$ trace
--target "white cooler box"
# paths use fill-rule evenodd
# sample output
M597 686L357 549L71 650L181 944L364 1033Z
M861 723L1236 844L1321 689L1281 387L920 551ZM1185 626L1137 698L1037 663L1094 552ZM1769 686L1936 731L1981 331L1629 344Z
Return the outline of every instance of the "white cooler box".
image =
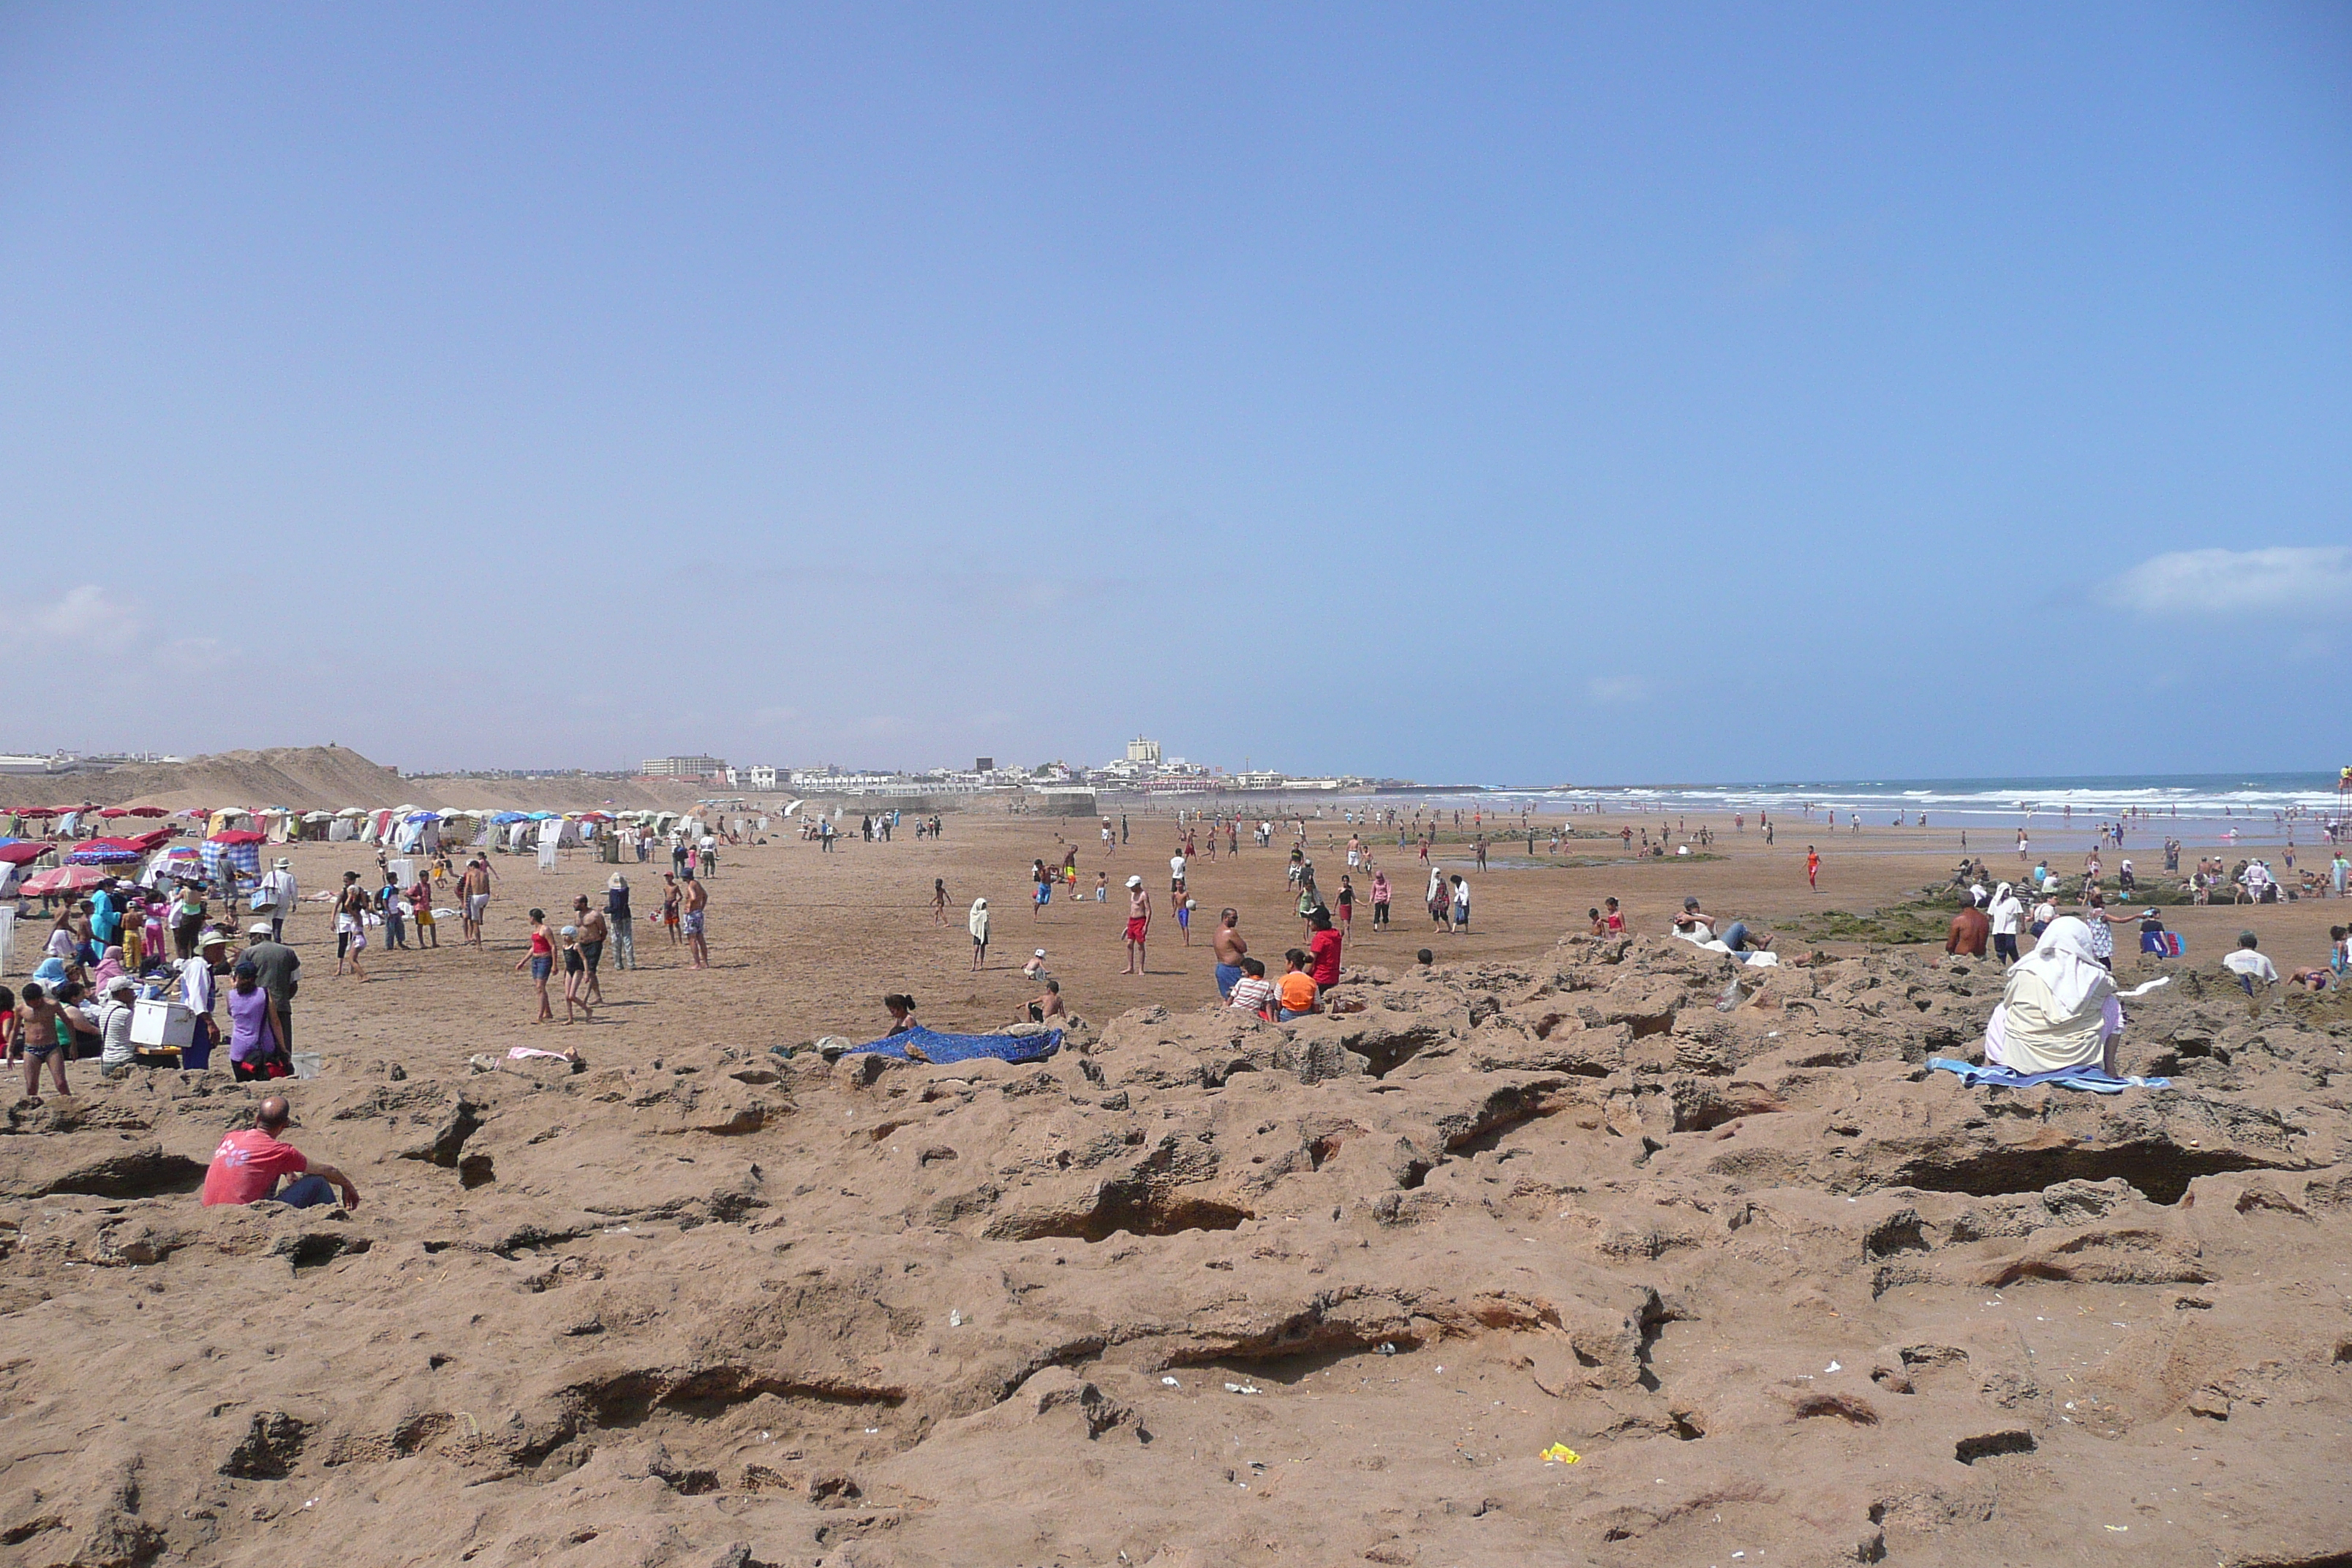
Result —
M183 1004L165 1000L141 1000L134 1004L131 1037L133 1045L155 1047L186 1047L194 1042L195 1013Z

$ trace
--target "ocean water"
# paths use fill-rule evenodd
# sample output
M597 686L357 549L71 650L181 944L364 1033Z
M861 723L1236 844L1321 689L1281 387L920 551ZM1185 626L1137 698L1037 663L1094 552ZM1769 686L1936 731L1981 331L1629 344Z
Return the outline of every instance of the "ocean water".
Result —
M2352 793L2339 794L2336 773L2315 773L1802 781L1533 790L1497 789L1464 800L1444 797L1445 806L1515 812L1526 802L1542 816L1598 805L1608 815L1721 816L1769 812L1786 832L1823 827L1829 811L1843 830L1858 814L1865 834L1892 828L1899 814L1906 826L1916 826L1924 813L1928 826L1984 830L1983 850L2012 847L2017 828L2053 848L2090 840L2100 823L2123 822L2127 847L2153 847L2168 834L2192 844L2226 842L2315 844L2325 841L2324 824L2342 819L2352 836Z

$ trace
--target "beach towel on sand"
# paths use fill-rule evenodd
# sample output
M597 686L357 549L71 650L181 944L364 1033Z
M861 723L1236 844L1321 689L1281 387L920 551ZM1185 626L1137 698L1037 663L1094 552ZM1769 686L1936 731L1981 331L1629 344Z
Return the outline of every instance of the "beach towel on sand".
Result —
M1063 1037L1060 1029L1034 1035L962 1035L940 1033L921 1027L848 1048L843 1054L870 1053L908 1060L906 1046L915 1045L931 1063L950 1063L982 1058L993 1058L1018 1065L1045 1059L1057 1052Z
M2103 1094L2117 1094L2128 1088L2168 1089L2169 1078L2114 1077L2095 1067L2070 1068L2032 1074L2018 1073L2007 1068L1932 1058L1925 1064L1930 1069L1952 1072L1968 1087L1986 1086L2021 1089L2045 1085Z

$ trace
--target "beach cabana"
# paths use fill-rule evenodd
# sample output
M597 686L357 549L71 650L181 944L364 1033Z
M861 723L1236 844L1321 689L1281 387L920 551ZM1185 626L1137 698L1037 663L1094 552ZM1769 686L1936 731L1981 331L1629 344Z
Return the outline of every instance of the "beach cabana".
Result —
M199 851L203 868L208 878L218 876L218 867L225 861L235 869L256 876L259 875L260 847L265 841L263 835L255 831L232 829L210 836L204 842Z

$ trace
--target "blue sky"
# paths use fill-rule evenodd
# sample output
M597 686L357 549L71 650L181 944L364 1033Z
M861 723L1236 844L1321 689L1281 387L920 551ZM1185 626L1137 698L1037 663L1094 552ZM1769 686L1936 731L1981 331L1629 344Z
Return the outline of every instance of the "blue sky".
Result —
M1102 760L1139 729L1202 761L1516 783L2335 767L2352 605L2352 16L2331 5L1916 7L6 7L0 15L0 527L16 566L0 744L202 750L336 740L406 766L614 766L673 749L782 763Z

